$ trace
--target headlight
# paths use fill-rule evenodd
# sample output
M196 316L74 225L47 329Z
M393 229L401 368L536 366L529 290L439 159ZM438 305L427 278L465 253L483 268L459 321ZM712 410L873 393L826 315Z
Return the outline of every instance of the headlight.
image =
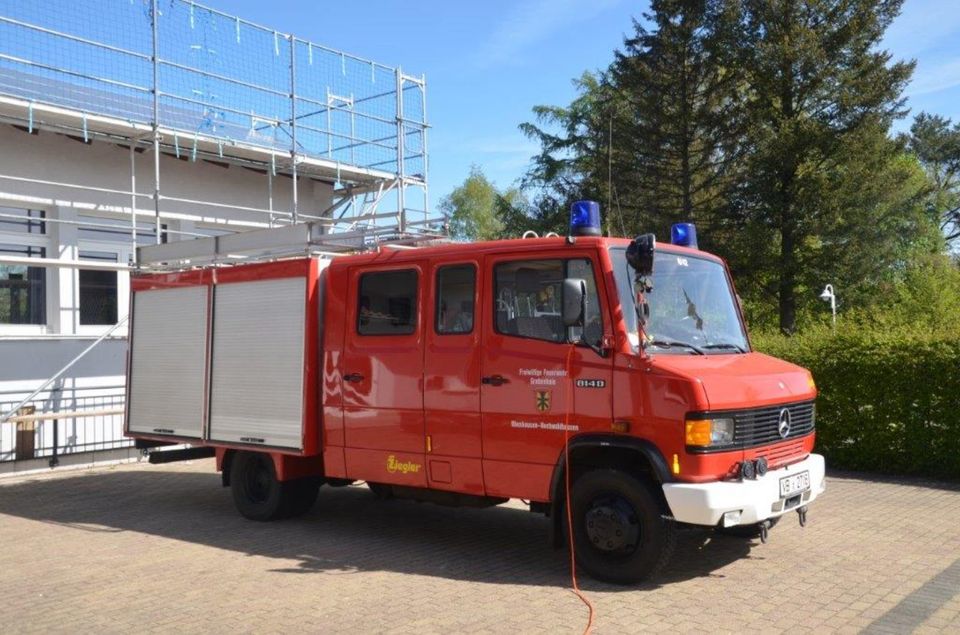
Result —
M734 420L730 418L716 418L714 419L693 419L685 421L685 437L687 446L707 447L728 445L734 442Z

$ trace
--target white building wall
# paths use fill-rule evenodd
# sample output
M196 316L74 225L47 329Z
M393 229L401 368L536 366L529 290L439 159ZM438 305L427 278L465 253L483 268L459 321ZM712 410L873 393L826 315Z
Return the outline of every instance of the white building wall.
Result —
M44 235L4 232L0 225L0 244L44 246L47 257L73 261L83 252L111 253L119 263L127 263L132 255L130 236L85 236L76 222L122 223L129 230L131 195L2 178L13 177L129 192L131 188L130 150L100 138L88 143L40 129L37 135L0 123L0 206L44 210L47 221ZM192 161L189 145L181 148L181 158L160 156L161 196L265 210L261 212L161 199L161 222L168 227L168 240L189 239L193 233L209 235L268 226L291 209L292 179L221 162ZM80 325L79 274L76 268L46 268L46 325L0 325L0 409L18 400L52 376L110 326ZM105 341L55 385L46 403L37 401L38 410L67 410L76 398L93 405L97 395L117 395L122 391L126 350L125 326L115 332L119 339ZM80 447L95 432L101 436L112 426L119 429L120 416L60 423L59 445ZM303 178L299 182L299 211L316 216L333 202L333 185ZM151 196L154 184L152 148L135 154L136 192ZM129 274L121 271L118 275L117 319L122 319L128 311ZM137 219L142 231L152 231L153 203L148 197L137 198ZM15 434L15 424L0 424L0 459L9 458ZM52 425L47 421L37 425L36 445L51 445ZM152 234L141 237L141 241L153 241Z

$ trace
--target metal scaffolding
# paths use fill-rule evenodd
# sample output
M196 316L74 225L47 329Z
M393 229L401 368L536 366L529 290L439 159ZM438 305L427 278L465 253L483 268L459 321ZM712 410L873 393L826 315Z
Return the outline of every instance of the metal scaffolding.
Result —
M26 227L25 244L56 226L49 240L55 247L62 234L86 233L90 240L122 240L133 262L87 260L73 238L73 252L31 247L21 253L0 252L0 267L18 267L30 275L17 282L26 288L39 270L127 271L139 268L138 253L155 268L156 264L228 262L233 255L278 257L299 251L334 253L362 249L385 243L404 245L443 236L443 219L430 210L428 186L426 80L370 60L334 50L187 0L87 0L65 4L41 0L4 0L0 5L0 121L28 133L49 132L89 144L99 143L122 147L119 163L111 161L111 179L70 178L51 170L35 172L11 162L0 173L0 193L5 201L55 208L56 212L0 207L0 225ZM129 440L121 438L123 390L56 385L83 356L122 327L123 318L77 355L72 352L64 367L35 391L17 389L0 396L0 463L17 460L18 454L49 457L51 467L63 453L129 447ZM251 168L250 177L266 184L263 202L235 194L203 201L176 190L176 160ZM332 193L330 201L309 197L313 181ZM72 209L58 205L60 192ZM30 452L13 443L28 440ZM251 181L233 178L246 187Z
M442 221L429 206L425 78L405 74L402 70L318 45L186 0L91 0L63 5L34 0L7 0L0 9L0 121L15 124L30 132L40 128L91 141L98 138L130 148L130 191L0 173L0 182L23 182L129 197L129 227L133 251L149 217L154 242L160 243L165 233L178 233L163 228L164 202L262 213L264 222L248 223L247 229L311 222L341 247L343 233L359 248L387 240L414 241L443 235ZM161 187L161 155L194 161L205 159L253 168L267 175L267 208L257 208L174 196ZM305 209L299 190L304 178L332 184L333 203L325 209ZM145 152L153 162L153 186L150 195L136 191L136 154ZM290 177L290 209L276 209L273 202L277 176Z

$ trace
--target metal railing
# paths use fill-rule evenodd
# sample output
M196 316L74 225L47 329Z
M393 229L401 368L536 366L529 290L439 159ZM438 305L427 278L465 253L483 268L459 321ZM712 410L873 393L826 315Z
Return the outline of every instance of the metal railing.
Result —
M54 387L39 394L30 403L20 407L19 413L0 424L0 463L46 459L51 468L57 466L63 456L134 447L134 440L123 437L123 418L125 395L123 384L98 387ZM13 391L0 392L0 410L6 411L21 401Z

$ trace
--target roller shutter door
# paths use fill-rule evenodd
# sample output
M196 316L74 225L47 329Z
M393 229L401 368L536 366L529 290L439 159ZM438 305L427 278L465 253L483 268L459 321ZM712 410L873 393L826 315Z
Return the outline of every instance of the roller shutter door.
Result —
M215 287L210 405L210 439L214 441L264 445L283 448L302 449L306 291L306 278L298 277L219 285Z
M131 345L130 400L128 412L130 432L196 438L201 436L204 411L204 394L208 312L208 286L150 290L134 292L134 329Z

